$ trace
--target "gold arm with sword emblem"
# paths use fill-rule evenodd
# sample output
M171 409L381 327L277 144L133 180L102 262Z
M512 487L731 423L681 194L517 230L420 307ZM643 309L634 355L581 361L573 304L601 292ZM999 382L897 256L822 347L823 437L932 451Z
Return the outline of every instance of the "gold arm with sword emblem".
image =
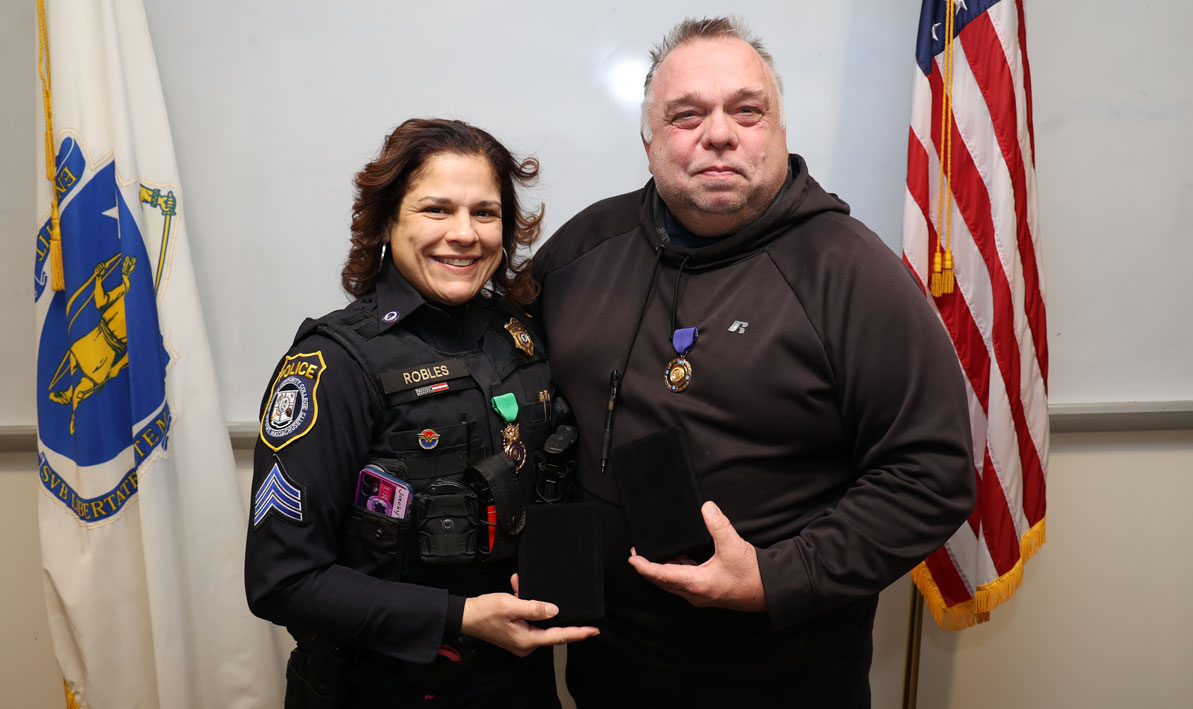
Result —
M164 218L164 222L159 257L154 282L155 292L160 283L166 257L172 219L177 213L177 199L172 191L164 193L159 188L151 188L143 184L140 187L140 202L160 210Z
M75 319L82 310L82 308L94 296L94 290L92 284L96 277L94 273L69 297L66 307L66 312L69 313L74 305L75 299L86 291L87 297L75 312L68 324L68 330L73 324ZM103 263L103 274L101 278L106 278L113 270L117 261L123 257L123 253L118 253Z

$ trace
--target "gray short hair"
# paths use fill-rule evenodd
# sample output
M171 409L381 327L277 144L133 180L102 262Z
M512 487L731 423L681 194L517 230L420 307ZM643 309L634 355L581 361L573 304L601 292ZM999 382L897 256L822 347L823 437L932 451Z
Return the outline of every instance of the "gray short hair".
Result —
M684 44L701 39L738 39L750 45L765 62L773 78L777 93L780 123L784 123L783 94L782 78L775 66L773 57L758 37L751 32L742 19L734 15L702 19L686 18L672 29L650 52L651 63L644 82L644 96L641 109L641 136L648 143L653 138L649 122L649 112L653 98L652 91L653 78L662 61L675 49Z

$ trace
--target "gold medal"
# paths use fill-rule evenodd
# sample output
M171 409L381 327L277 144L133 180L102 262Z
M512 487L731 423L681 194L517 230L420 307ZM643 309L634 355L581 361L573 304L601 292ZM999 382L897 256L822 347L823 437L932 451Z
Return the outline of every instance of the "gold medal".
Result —
M529 356L534 356L535 345L526 328L516 318L512 318L503 326L511 335L517 348Z
M678 356L668 362L664 375L664 381L669 390L673 392L682 392L689 386L692 376L692 367L686 358L687 354L695 344L699 334L698 327L675 329L672 335L672 346Z
M520 439L520 425L515 423L510 423L501 431L504 441L503 450L513 465L515 472L520 471L524 465L527 457L525 446Z
M690 363L682 356L672 359L668 364L665 371L665 382L670 391L675 392L680 392L687 388L692 378L692 368Z
M503 450L513 465L515 472L519 472L525 463L527 455L525 446L520 439L520 426L515 422L518 411L517 399L513 393L505 393L491 399L492 406L507 424L501 431L503 439Z

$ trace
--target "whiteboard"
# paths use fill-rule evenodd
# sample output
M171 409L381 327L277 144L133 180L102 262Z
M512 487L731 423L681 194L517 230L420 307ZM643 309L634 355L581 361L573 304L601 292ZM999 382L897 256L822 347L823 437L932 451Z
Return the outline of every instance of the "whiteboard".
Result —
M638 188L649 176L637 129L640 91L648 49L682 16L738 12L765 39L785 80L789 147L807 158L812 174L896 250L900 247L911 81L919 2L548 2L321 2L152 0L146 8L174 138L198 286L217 371L217 388L229 423L252 421L271 370L303 317L323 314L347 301L337 284L347 247L353 176L379 149L383 136L408 116L463 118L490 131L515 152L539 157L543 175L529 201L546 203L545 235L594 200ZM1027 24L1034 85L1038 183L1051 350L1051 401L1055 404L1193 399L1192 284L1187 272L1193 261L1193 160L1193 47L1182 35L1193 23L1193 8L1174 0L1152 3L1147 24L1121 2L1083 2L1081 13L1029 2ZM35 227L33 191L38 140L33 127L38 102L34 3L9 3L0 10L3 169L2 307L0 352L8 366L0 380L0 426L34 424L30 275Z

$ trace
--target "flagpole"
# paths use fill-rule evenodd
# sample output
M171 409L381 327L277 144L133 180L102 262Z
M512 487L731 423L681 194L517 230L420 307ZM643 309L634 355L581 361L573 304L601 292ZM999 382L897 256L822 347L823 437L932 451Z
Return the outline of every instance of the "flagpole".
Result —
M905 670L902 709L915 709L917 704L918 677L923 615L923 598L914 582L911 585L911 597L908 634L905 662Z

